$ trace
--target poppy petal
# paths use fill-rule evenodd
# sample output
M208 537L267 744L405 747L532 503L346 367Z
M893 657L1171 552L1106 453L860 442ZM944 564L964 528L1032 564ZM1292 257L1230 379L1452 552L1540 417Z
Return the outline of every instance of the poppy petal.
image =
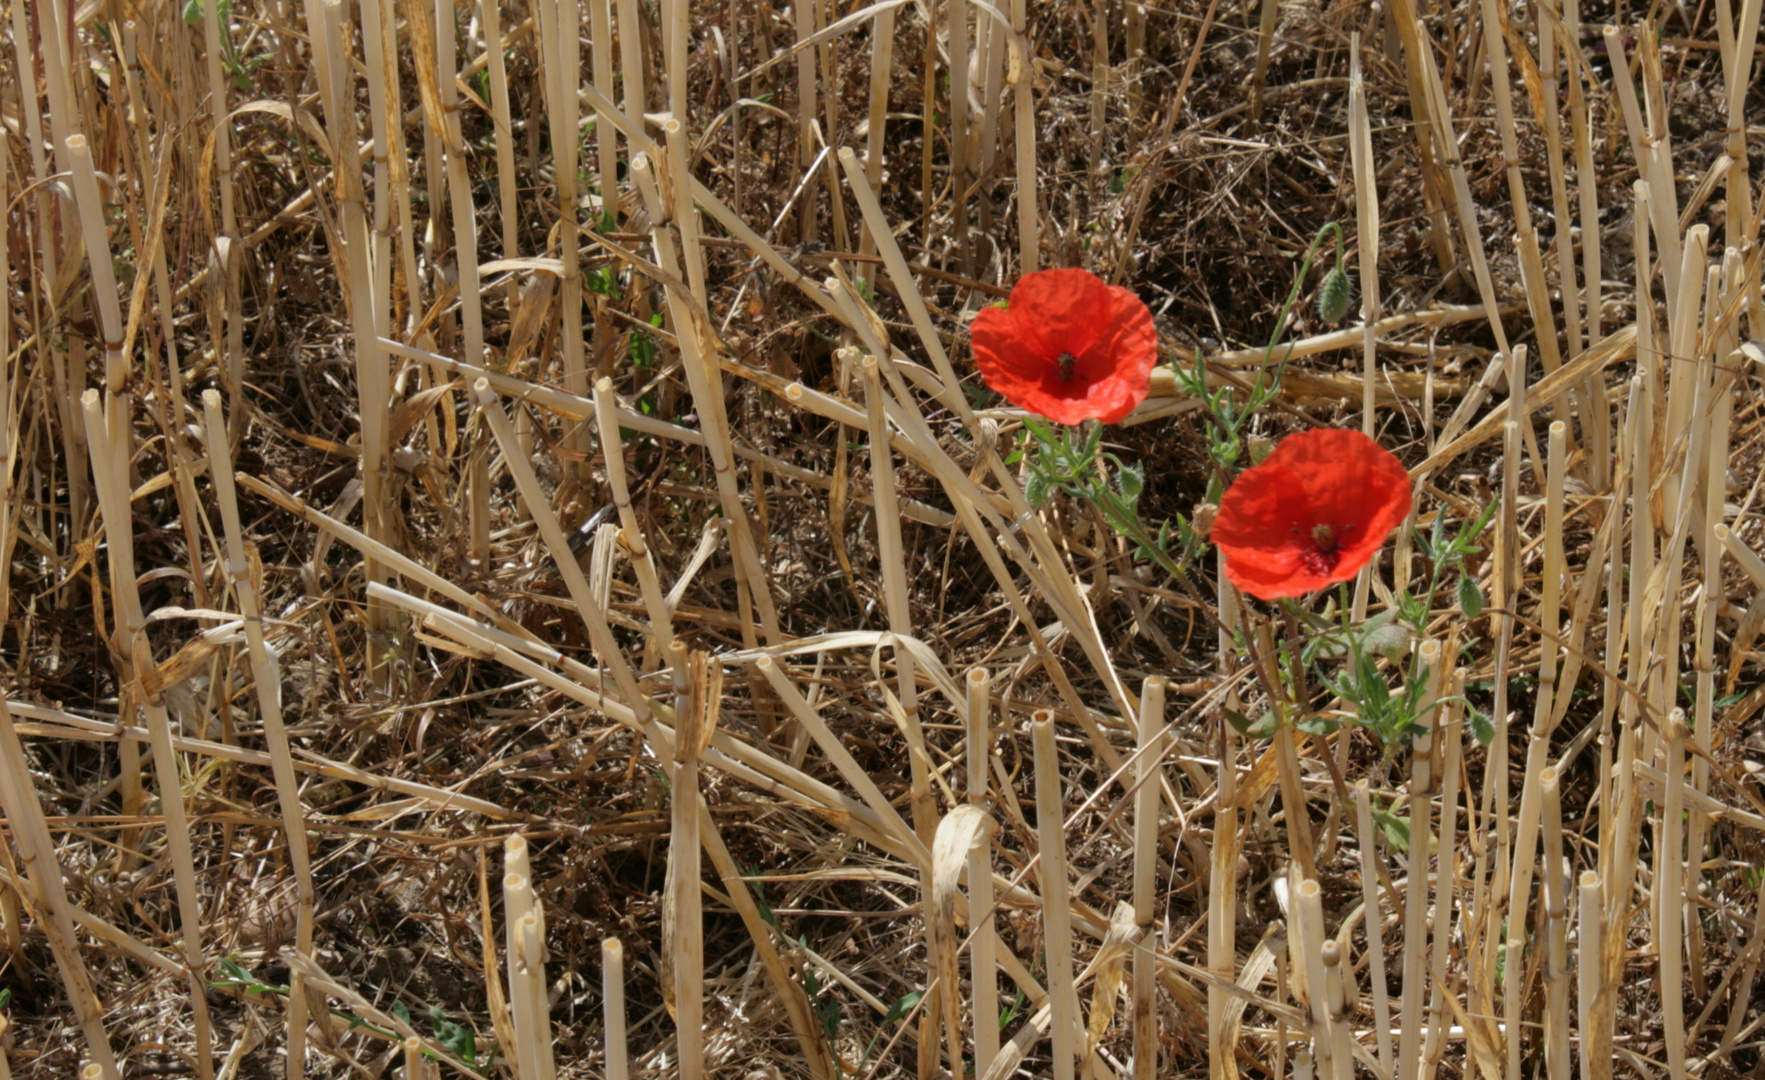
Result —
M980 311L971 324L970 335L976 365L988 386L1014 404L1022 405L1025 398L1041 392L1040 366L1027 353L1030 348L1011 310L989 305Z
M1223 497L1212 535L1226 559L1226 577L1245 591L1266 600L1298 596L1352 577L1381 549L1389 533L1409 514L1412 498L1409 476L1395 457L1361 432L1320 429L1295 434L1282 441L1265 461L1242 474Z
M1284 466L1298 476L1306 490L1315 522L1332 526L1338 533L1338 560L1332 580L1347 580L1380 550L1389 534L1408 516L1412 504L1411 483L1407 472L1393 455L1359 431L1319 429L1293 435L1277 448Z
M1102 313L1112 302L1111 287L1088 271L1076 268L1058 268L1025 274L1014 286L1010 298L1010 310L1022 316L1019 331L1036 352L1051 357L1066 352L1078 356L1090 351L1102 335L1103 325Z
M1108 285L1083 269L1057 269L1026 274L1014 287L1008 308L984 308L970 325L975 361L987 385L1014 405L1068 426L1095 418L1111 424L1125 418L1149 393L1151 371L1157 361L1156 331L1148 309L1130 290Z
M1210 536L1225 558L1226 577L1244 591L1266 599L1297 593L1277 593L1269 591L1302 570L1300 531L1311 528L1304 489L1293 472L1265 464L1242 473L1223 498Z

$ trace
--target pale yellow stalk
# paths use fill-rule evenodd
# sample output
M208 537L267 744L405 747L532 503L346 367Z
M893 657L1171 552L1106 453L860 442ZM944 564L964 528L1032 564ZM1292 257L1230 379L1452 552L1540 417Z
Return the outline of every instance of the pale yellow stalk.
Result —
M1155 675L1144 682L1136 728L1137 748L1134 813L1133 905L1135 922L1140 936L1134 950L1131 992L1135 1080L1156 1080L1160 1042L1155 979L1157 969L1155 915L1155 893L1159 851L1158 838L1162 765L1165 743L1165 711L1166 679Z
M1578 928L1577 951L1579 1046L1581 1076L1589 1080L1608 1080L1612 1076L1610 991L1603 980L1604 958L1606 947L1604 925L1604 900L1600 873L1588 869L1580 875L1578 894Z
M625 1000L624 961L624 944L617 938L603 939L601 951L602 967L603 1029L605 1064L604 1069L606 1080L629 1080Z
M188 978L199 1077L208 1080L213 1076L212 1035L207 1007L204 929L190 827L176 753L172 743L171 724L162 696L150 691L142 694L142 706L147 716L169 854L173 869ZM113 418L128 416L130 405L127 393L112 396L107 406L101 405L98 390L87 390L81 398L88 440L93 447L94 478L107 531L109 557L117 584L115 615L118 648L136 674L156 669L147 637L133 556L133 516L129 509L128 492L111 466L121 449L127 462L126 448L112 446L111 428L122 427ZM105 258L107 246L93 249L93 263Z
M1685 748L1688 733L1683 710L1675 708L1665 722L1665 796L1660 811L1660 831L1654 869L1659 914L1653 931L1658 954L1663 1037L1671 1080L1687 1080L1687 1036L1684 1013L1683 929L1684 898L1681 891L1685 870L1683 817L1685 804L1684 785Z
M523 920L531 915L535 901L528 875L526 842L518 833L505 840L505 874L503 880L505 932L505 961L509 984L508 999L517 1042L512 1049L519 1080L538 1080L541 1072L538 1057L542 1034L541 1020L534 1008L536 975L528 960L523 933Z
M990 847L977 844L968 854L968 896L970 919L971 1012L973 1019L975 1075L985 1077L1000 1052L997 968L998 941L996 937ZM973 668L966 676L967 728L967 771L965 787L968 805L985 808L988 789L988 764L992 739L990 723L989 676L984 668Z
M1426 987L1425 961L1428 936L1429 871L1428 854L1431 832L1431 795L1434 785L1431 755L1435 722L1433 713L1441 651L1440 640L1429 638L1418 649L1420 678L1427 681L1428 689L1423 693L1418 715L1424 718L1425 731L1412 740L1409 797L1409 838L1407 856L1402 974L1401 1036L1397 1064L1396 1080L1417 1080L1421 1063L1422 1038L1425 1031L1423 1004Z
M1382 908L1379 899L1376 835L1371 810L1371 795L1367 780L1363 779L1355 784L1356 828L1359 843L1363 902L1363 923L1368 944L1368 973L1374 1012L1374 1030L1380 1066L1391 1076L1393 1058L1389 998L1385 973Z
M1544 901L1544 968L1545 1004L1543 1042L1545 1071L1550 1080L1569 1080L1571 1069L1568 956L1566 943L1568 914L1567 897L1568 878L1562 851L1563 830L1561 798L1557 768L1548 766L1540 772L1542 844L1542 878Z
M1077 1050L1075 1037L1080 1024L1072 955L1072 934L1062 788L1052 711L1039 709L1032 718L1039 865L1048 990L1052 1008L1053 1080L1074 1080Z
M304 810L282 713L280 668L265 639L262 608L245 545L243 524L239 511L230 446L219 393L211 389L202 394L212 468L211 479L223 521L227 557L226 572L233 585L243 620L249 659L287 843L289 861L294 879L296 905L296 950L310 958L313 953L316 891L313 882ZM306 1004L303 976L293 971L287 1005L287 1064L290 1080L304 1075Z

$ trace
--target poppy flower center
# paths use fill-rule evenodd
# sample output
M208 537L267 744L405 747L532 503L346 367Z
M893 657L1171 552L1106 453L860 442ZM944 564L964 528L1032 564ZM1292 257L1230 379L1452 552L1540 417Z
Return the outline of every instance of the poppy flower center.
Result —
M1062 381L1068 381L1072 379L1077 360L1076 356L1069 352L1061 352L1057 358L1057 363L1060 377Z
M1317 524L1311 528L1309 536L1310 541L1300 553L1301 563L1309 573L1320 576L1330 574L1340 560L1338 527L1327 524Z

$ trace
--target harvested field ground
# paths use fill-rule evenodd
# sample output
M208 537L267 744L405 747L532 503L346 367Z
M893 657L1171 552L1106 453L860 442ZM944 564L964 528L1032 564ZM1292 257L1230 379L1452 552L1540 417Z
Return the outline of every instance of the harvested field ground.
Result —
M813 1078L1075 1076L1434 1080L1765 1079L1765 523L1765 296L1761 289L1759 0L1652 4L1055 0L514 0L510 2L13 0L0 32L0 244L8 270L0 330L0 987L5 1063L16 1077ZM1035 270L1083 267L1145 302L1159 342L1149 394L1059 483L1036 420L977 374L970 325ZM1309 429L1364 431L1409 471L1412 509L1363 570L1336 586L1265 602L1228 584L1207 526L1251 463ZM1336 562L1340 521L1288 546ZM1354 281L1345 317L1318 298L1336 274Z

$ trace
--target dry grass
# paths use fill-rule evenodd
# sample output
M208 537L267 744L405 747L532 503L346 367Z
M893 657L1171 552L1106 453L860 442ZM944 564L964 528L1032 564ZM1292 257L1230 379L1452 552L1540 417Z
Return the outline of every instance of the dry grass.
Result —
M1729 1078L1765 1071L1765 851L1761 349L1765 332L1751 148L1765 105L1753 81L1759 2L1611 5L1133 3L535 1L511 4L13 1L0 36L0 238L9 272L0 329L0 601L8 675L0 718L0 936L6 1064L15 1076L897 1077L1152 1076ZM1313 233L1341 221L1369 321L1338 331L1296 308L1292 373L1251 434L1358 424L1414 467L1417 531L1497 511L1468 567L1489 605L1468 613L1448 587L1422 619L1431 732L1393 755L1359 727L1248 738L1226 722L1282 698L1272 611L1215 585L1211 553L1186 589L1142 563L1086 504L1024 502L1020 422L973 375L965 323L1034 267L1084 265L1145 298L1175 363L1205 351L1219 381L1255 365ZM1201 415L1165 372L1111 446L1147 469L1146 517L1190 514L1211 476ZM1406 529L1351 602L1376 615L1434 569ZM1341 718L1353 707L1314 685L1298 707ZM1471 739L1472 708L1494 717L1495 742Z

